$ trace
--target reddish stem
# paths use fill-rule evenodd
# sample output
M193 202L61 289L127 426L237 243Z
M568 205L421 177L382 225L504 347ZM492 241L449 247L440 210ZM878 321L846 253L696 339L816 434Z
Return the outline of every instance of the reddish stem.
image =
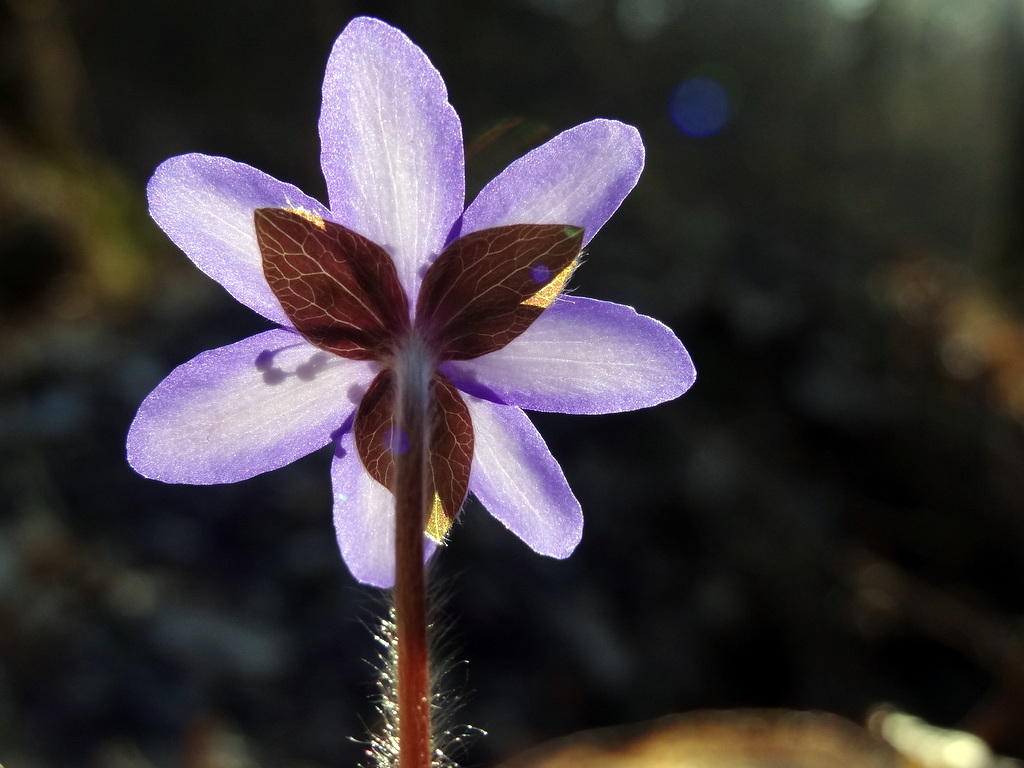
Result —
M396 416L397 427L408 437L408 449L395 457L396 532L395 537L396 572L394 597L398 651L398 719L400 768L431 768L433 751L431 720L429 652L427 639L426 582L423 553L425 524L431 500L427 481L428 461L428 413L430 369L419 355L411 354L398 369Z

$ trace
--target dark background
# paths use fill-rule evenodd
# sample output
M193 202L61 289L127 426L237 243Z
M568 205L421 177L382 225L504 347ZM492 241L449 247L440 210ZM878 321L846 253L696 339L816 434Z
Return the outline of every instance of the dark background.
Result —
M470 145L469 197L509 161L561 130L598 115L638 125L649 151L641 183L595 241L574 281L577 293L629 304L670 324L695 357L699 381L684 398L648 411L600 417L535 417L586 511L584 542L567 562L537 557L472 502L435 569L445 600L453 684L465 704L454 719L486 730L463 757L467 765L488 765L558 734L696 709L770 706L828 710L857 720L884 701L941 725L974 730L1003 753L1024 758L1024 430L1024 233L1020 215L1024 186L1024 13L1016 0L439 0L433 2L5 0L0 1L0 760L7 768L200 766L217 749L241 766L354 766L372 713L375 591L355 584L338 556L330 519L329 452L236 486L167 487L135 476L124 462L124 436L138 403L167 372L196 353L266 328L191 265L146 216L144 185L154 166L173 154L196 150L248 162L323 199L316 128L322 72L332 41L352 15L372 13L406 30L443 72ZM713 77L729 94L729 120L715 136L688 138L669 119L674 88L691 76Z

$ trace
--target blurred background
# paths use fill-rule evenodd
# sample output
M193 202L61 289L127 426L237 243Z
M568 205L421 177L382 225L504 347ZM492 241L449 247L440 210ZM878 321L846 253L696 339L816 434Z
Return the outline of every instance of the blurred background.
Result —
M203 766L214 745L239 766L352 766L373 715L372 628L383 601L348 575L333 540L327 451L239 485L195 488L164 485L137 477L124 462L124 436L140 400L178 363L267 327L192 266L146 216L145 181L163 158L190 151L232 156L324 199L316 125L323 68L333 40L352 15L375 14L407 31L443 72L467 138L470 197L506 163L565 128L600 115L637 124L647 143L647 167L638 187L594 242L573 282L579 294L626 303L671 325L693 354L700 377L687 396L652 410L602 417L535 416L586 512L584 542L567 562L537 557L472 502L435 567L449 620L450 682L464 703L454 720L488 731L462 755L466 765L490 765L547 739L577 730L708 708L773 707L826 710L859 722L879 703L980 735L1002 754L1024 758L1024 7L1018 0L441 0L427 2L0 0L0 760L7 768Z

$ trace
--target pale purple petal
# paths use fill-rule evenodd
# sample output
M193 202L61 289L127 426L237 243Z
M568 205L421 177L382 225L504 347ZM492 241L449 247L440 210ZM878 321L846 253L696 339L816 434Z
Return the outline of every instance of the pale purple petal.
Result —
M422 268L442 249L447 236L464 205L464 174L461 123L447 99L445 83L426 55L401 32L373 18L354 19L336 41L326 69L320 125L323 167L335 220L383 246L395 260L401 280L411 298L417 296Z
M584 227L584 244L594 236L636 184L644 164L644 146L635 127L611 120L600 119L585 123L563 132L514 162L486 186L466 210L462 224L461 234L497 226L524 223L547 224L567 224Z
M586 298L563 296L548 308L529 329L504 348L475 359L444 364L443 370L460 389L525 409L576 414L596 414L626 411L652 406L681 395L694 383L696 372L687 351L669 328L652 318L638 314L630 307Z
M201 354L175 369L143 402L130 429L127 443L128 461L137 472L149 478L174 483L209 484L234 482L281 467L327 444L349 416L374 375L372 363L347 360L321 351L290 331L276 329Z
M334 520L337 537L343 558L353 576L360 582L384 588L393 586L395 567L395 503L393 494L366 472L358 456L352 431L347 431L338 441L331 472L334 495ZM429 559L438 547L435 542L424 535L424 559Z
M201 270L218 282L237 300L272 321L287 325L288 319L264 278L261 255L256 242L253 214L256 208L269 207L302 209L329 219L329 214L319 202L305 195L295 187L277 180L254 168L225 158L194 154L171 157L157 168L148 185L149 210L152 217L176 245L184 251Z
M583 522L581 507L569 487L559 466L548 450L542 438L523 411L515 407L499 405L467 395L466 401L472 415L475 440L470 489L490 513L538 553L558 558L568 557L581 539Z

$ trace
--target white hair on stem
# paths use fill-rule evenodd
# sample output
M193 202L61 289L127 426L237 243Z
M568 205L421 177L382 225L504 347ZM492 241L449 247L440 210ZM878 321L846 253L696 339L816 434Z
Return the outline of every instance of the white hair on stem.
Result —
M431 652L431 708L434 751L431 768L457 768L456 756L465 749L471 737L487 734L481 729L455 722L455 715L461 699L460 692L449 687L454 671L465 666L465 661L456 661L449 645L448 632L441 626L443 617L436 598L440 589L432 581L429 598L431 620L428 629ZM375 707L379 721L370 736L366 751L372 768L400 768L397 681L397 669L398 646L393 602L389 594L386 606L373 631L380 650L375 666L377 673Z

